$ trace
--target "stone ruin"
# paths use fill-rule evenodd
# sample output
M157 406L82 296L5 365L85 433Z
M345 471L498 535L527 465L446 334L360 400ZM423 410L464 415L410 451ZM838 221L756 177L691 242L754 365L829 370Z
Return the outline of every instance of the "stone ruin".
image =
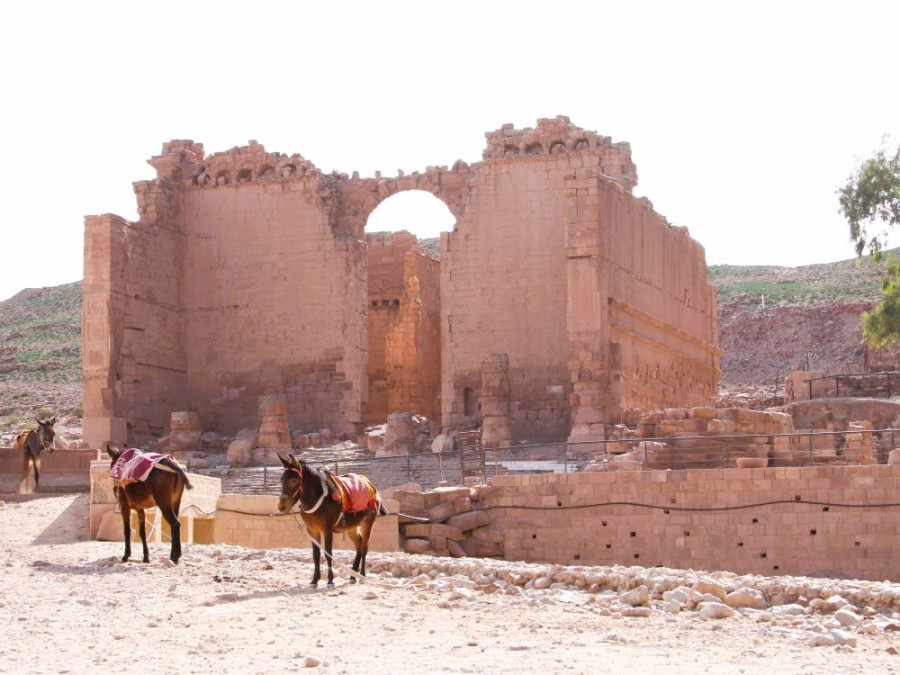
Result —
M708 405L717 392L720 373L715 290L708 282L704 251L683 227L672 226L644 199L631 194L638 179L629 146L575 126L564 116L520 130L508 125L487 134L483 160L394 176L323 173L302 156L268 152L257 141L208 156L199 142L173 139L150 161L157 178L134 183L140 220L132 222L111 214L86 216L83 321L84 436L89 445L112 441L140 444L167 435L173 411L192 411L202 431L233 437L259 430L258 447L272 448L324 429L340 438L357 439L367 426L387 423L390 414L406 413L431 419L437 431L484 426L491 443L600 440L627 410ZM441 234L439 257L421 250L412 234L365 233L368 216L384 199L404 190L425 190L443 202L457 219L452 231ZM502 353L493 372L483 366ZM259 403L278 401L268 413Z

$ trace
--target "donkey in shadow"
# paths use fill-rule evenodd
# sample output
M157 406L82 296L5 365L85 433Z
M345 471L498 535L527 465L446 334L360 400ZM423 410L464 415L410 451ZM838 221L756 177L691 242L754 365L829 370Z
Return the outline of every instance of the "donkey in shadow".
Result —
M33 466L34 480L34 490L38 491L41 453L46 449L51 455L55 450L54 444L55 432L54 428L56 416L44 421L36 417L38 429L30 429L20 432L17 436L14 443L14 449L23 451L23 464L22 477L19 488L19 492L27 492L27 486L29 475L29 469Z

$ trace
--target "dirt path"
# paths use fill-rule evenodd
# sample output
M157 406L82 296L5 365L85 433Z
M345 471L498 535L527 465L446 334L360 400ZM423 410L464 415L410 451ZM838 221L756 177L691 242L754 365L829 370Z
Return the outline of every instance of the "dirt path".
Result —
M342 574L333 590L308 588L311 566L309 551L288 549L261 551L228 546L188 546L178 567L167 563L168 545L151 546L151 564L118 563L122 544L87 540L87 495L60 495L5 502L0 508L0 673L175 672L264 673L307 668L332 673L598 673L602 672L735 673L892 673L900 664L900 633L884 628L851 631L856 646L812 647L810 637L828 630L827 615L774 617L765 612L738 613L727 619L703 620L697 611L670 613L656 607L645 617L624 617L607 596L557 584L545 589L505 589L466 577L434 573L426 559L384 554L370 556L370 584L350 585Z

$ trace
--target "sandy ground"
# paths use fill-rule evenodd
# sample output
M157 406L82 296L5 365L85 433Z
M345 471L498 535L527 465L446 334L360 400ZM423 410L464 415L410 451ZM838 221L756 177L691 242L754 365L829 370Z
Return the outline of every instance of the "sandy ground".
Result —
M334 673L617 673L621 672L720 673L893 673L900 665L900 632L883 628L853 635L855 645L811 647L810 635L823 630L826 617L763 617L761 612L738 613L727 619L703 620L697 611L672 614L655 608L648 617L628 617L610 609L597 594L571 588L528 589L518 593L484 592L464 577L432 573L433 581L421 574L429 562L400 554L371 554L369 583L352 586L341 572L333 589L307 587L312 570L308 548L264 551L228 546L187 546L180 565L167 563L168 544L151 546L151 563L119 563L123 544L88 541L86 494L31 497L0 496L0 613L0 673L144 672L149 673L268 673L278 670L307 670ZM349 564L349 553L338 559Z

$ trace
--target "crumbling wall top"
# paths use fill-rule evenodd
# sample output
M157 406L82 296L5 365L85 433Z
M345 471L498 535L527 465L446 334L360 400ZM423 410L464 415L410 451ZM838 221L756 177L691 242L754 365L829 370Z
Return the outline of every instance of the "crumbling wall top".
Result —
M631 158L630 144L626 142L613 143L610 137L600 135L573 125L567 116L560 115L555 118L540 118L536 128L517 129L509 122L494 132L486 132L487 146L483 153L483 160L568 154L592 154L603 156L602 166L619 166L609 177L617 181L630 191L637 183L636 167Z
M157 170L157 177L177 180L186 185L215 186L238 182L247 182L280 178L300 177L310 174L322 175L313 163L296 153L289 156L282 153L267 153L263 145L251 139L246 146L236 146L228 150L205 157L203 145L189 140L173 140L163 144L162 153L147 162Z

